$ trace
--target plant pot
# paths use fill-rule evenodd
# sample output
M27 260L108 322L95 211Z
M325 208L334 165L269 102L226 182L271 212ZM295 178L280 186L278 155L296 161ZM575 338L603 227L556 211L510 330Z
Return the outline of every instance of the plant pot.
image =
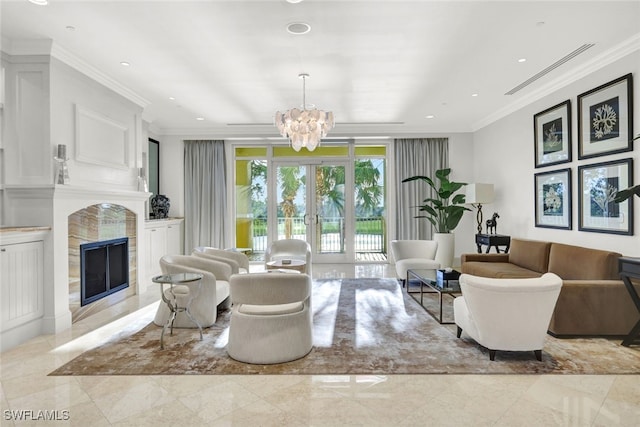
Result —
M452 233L434 233L433 238L438 244L435 260L440 263L440 268L442 269L453 266L454 253L455 245L455 235Z

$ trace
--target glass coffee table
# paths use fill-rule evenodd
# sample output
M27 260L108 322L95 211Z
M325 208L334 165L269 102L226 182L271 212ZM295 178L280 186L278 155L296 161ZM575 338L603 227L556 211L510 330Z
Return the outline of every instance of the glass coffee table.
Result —
M444 281L442 287L437 284L436 280L432 277L434 273L434 270L418 269L409 269L407 272L407 293L419 293L417 292L409 292L411 278L416 279L420 282L420 296L419 303L431 316L441 324L453 324L456 322L443 321L443 294L450 295L453 299L457 295L462 295L458 281L448 280ZM439 300L439 311L437 316L424 305L423 296L426 293L437 293Z

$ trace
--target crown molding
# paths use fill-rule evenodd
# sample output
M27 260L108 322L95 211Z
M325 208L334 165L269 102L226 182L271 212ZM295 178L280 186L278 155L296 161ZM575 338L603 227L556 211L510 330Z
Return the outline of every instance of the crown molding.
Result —
M536 90L490 115L472 124L472 132L475 132L505 117L526 106L535 102L576 81L593 73L626 56L640 49L640 32L632 37L608 50L596 56L584 64L570 70Z
M12 56L24 56L47 55L55 58L115 92L143 108L146 107L152 103L131 89L123 85L117 81L68 51L50 39L45 39L11 40L3 37L1 40L2 46L2 50Z
M52 42L51 55L54 57L110 89L128 99L138 105L144 108L152 103L148 100L129 88L121 84L117 81L58 45Z

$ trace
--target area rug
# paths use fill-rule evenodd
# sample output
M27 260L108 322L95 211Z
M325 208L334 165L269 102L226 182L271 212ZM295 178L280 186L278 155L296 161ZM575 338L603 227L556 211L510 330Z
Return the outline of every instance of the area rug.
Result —
M270 365L252 365L234 361L225 352L230 314L228 310L220 312L215 325L204 330L204 338L201 342L196 329L175 329L173 335L165 334L165 350L160 349L159 340L161 328L151 323L137 332L115 336L111 341L84 353L54 371L49 375L150 375L193 374L636 374L640 373L640 349L622 347L619 340L597 339L559 339L547 336L541 362L536 360L533 352L498 352L495 361L490 361L487 350L468 337L457 339L454 325L441 325L393 279L326 279L314 281L312 300L314 315L314 348L306 357L292 362ZM425 305L437 310L437 300L431 296L425 298ZM450 307L451 301L445 300L445 306Z

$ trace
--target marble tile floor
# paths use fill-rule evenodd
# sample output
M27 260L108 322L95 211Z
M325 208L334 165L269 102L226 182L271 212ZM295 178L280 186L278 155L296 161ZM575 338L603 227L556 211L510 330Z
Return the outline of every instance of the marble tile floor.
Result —
M147 322L152 318L158 303L159 293L148 291L78 322L67 332L41 336L0 354L0 426L22 425L137 426L153 425L212 426L390 426L618 426L640 426L640 375L448 375L344 376L122 376L48 377L48 373L120 330ZM372 264L352 265L314 265L314 276L319 278L346 277L395 277L393 266ZM57 421L43 421L48 417L57 417ZM251 268L256 271L262 267L256 265Z

